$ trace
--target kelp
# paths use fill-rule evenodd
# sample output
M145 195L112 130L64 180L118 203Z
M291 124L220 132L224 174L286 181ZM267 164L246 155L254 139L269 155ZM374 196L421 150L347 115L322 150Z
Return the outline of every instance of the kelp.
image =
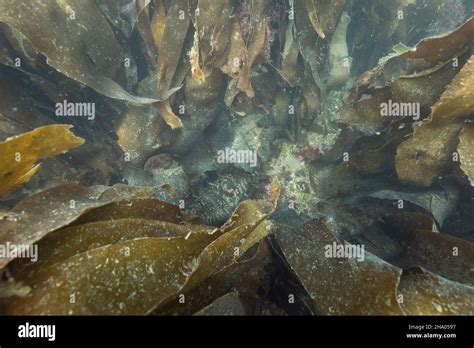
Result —
M0 137L3 139L13 135L24 133L53 122L46 118L33 104L23 102L21 98L23 97L18 90L20 88L7 82L12 77L0 70L0 93L2 97L0 100Z
M241 67L245 62L247 57L247 51L246 46L238 18L235 17L232 22L232 34L230 38L229 49L227 57L225 64L220 69L226 74L233 77L236 77L240 71Z
M10 257L0 259L0 311L5 314L257 315L268 314L379 315L472 314L472 221L470 189L473 181L472 158L472 56L473 18L446 34L421 39L445 8L443 1L367 1L357 4L340 0L246 1L88 0L79 3L63 0L43 4L36 0L0 3L0 137L16 135L53 122L52 105L65 99L96 102L99 117L89 124L70 118L85 143L70 155L49 160L31 183L2 200L0 208L0 242L39 248L39 261ZM223 169L206 163L217 146L226 145L212 133L228 127L223 139L234 142L257 117L253 147L258 150L259 164L249 180L249 192L267 201L243 200L223 226L207 226L194 214L154 197L157 187L175 200L190 198L168 183L156 187L98 186L95 175L116 174L109 182L141 182L132 175L151 181L149 158L162 153L176 161L197 157L182 173L192 187L221 174L239 179L241 170L230 164ZM382 103L420 103L420 118L406 116L381 117ZM365 246L364 259L328 257L324 250L332 244ZM59 186L52 174L62 173L90 187L73 184ZM276 179L263 188L261 174L266 178L278 175L287 178L282 188ZM122 165L122 157L131 162L124 172L108 168L111 162ZM299 168L273 168L276 151L286 164ZM281 194L285 202L270 221ZM357 79L343 109L349 83ZM354 74L376 65L356 79ZM426 7L425 17L413 15ZM21 66L15 66L14 57L21 57ZM42 187L57 186L38 193ZM162 173L154 169L153 179ZM243 116L233 124L233 116Z
M403 254L396 258L396 264L404 267L408 267L414 265L418 265L447 279L471 286L474 286L474 278L470 270L470 266L474 260L474 247L472 243L462 239L429 230L421 229L415 229L410 231L404 231L402 242L404 246Z
M210 277L236 264L237 260L269 233L271 229L265 218L274 210L278 197L274 197L269 211L265 212L263 203L250 200L242 202L237 208L231 219L220 229L186 223L178 208L170 204L149 198L149 189L118 186L113 188L97 187L86 189L76 186L64 186L61 190L41 192L14 208L13 213L21 208L22 216L16 221L10 221L9 230L17 232L17 242L28 244L39 241L39 247L47 255L38 263L17 259L8 268L16 282L26 283L31 289L26 296L10 296L3 304L4 313L17 314L130 314L135 315L159 312L160 305L178 295L193 289ZM63 195L63 200L73 197L80 209L71 209L67 217L63 212L59 221L53 217L43 219L44 229L28 229L28 218L33 219L38 200L45 204L52 199L57 206L58 193ZM10 232L1 238L11 242L13 236ZM132 199L119 199L121 190ZM274 180L272 184L278 194L280 185ZM70 301L72 295L75 301Z
M446 218L454 212L459 199L459 190L452 184L443 183L440 187L436 187L425 189L420 189L414 192L412 191L401 191L385 189L376 191L370 194L371 197L387 200L391 200L398 203L400 200L412 203L421 208L431 215L435 221L440 226L442 226Z
M284 80L292 87L294 87L300 77L300 71L297 65L299 53L299 49L297 40L295 36L295 26L294 21L290 21L286 28L285 39L283 50L281 54L281 69L277 70Z
M233 3L229 0L216 1L208 0L199 0L195 11L194 20L195 34L193 47L190 56L193 60L193 75L196 80L201 81L211 74L213 67L219 68L224 64L230 45L231 35L237 35L232 31L234 27L231 20L228 19L232 17Z
M339 21L343 10L346 6L346 2L341 0L332 1L324 0L312 1L315 3L316 9L319 13L318 15L321 28L325 35L329 37L333 34Z
M260 55L265 43L266 31L266 23L264 19L264 12L270 3L266 0L259 1L257 0L252 0L250 10L252 14L250 18L247 48L246 58L242 64L242 68L237 81L237 86L239 90L244 92L249 98L253 98L255 94L251 82L251 69L253 64Z
M171 107L168 102L157 102L155 105L157 111L168 125L172 128L170 129L182 128L183 126L182 122L179 117L175 115L171 108Z
M460 314L469 315L473 313L474 307L471 300L474 289L471 285L473 277L468 270L473 254L471 243L430 231L415 230L414 222L418 219L414 215L404 221L411 222L401 224L402 229L399 233L408 238L403 245L404 253L396 262L395 266L366 251L362 260L353 255L339 258L333 255L327 255L326 250L334 245L348 245L334 231L320 220L314 220L290 234L277 230L276 237L286 260L312 299L313 311L318 314L361 315L373 314L398 315L420 315L428 313L432 315ZM459 260L451 253L453 245L457 245L464 254ZM453 269L462 270L461 274L453 275ZM397 224L398 218L393 216L392 223ZM445 278L433 272L439 272L451 279ZM433 255L441 250L442 255ZM408 268L402 270L398 265ZM429 267L430 271L421 267Z
M473 89L474 83L474 56L471 56L466 63L452 81L436 103L432 106L431 122L435 124L447 123L459 118L468 116L471 114L474 107L474 93ZM473 28L474 26L474 19L473 21Z
M471 57L462 68L435 105L433 105L430 119L415 127L413 136L399 145L396 158L396 169L400 180L422 186L429 186L435 181L437 177L452 166L455 160L454 156L459 142L458 136L463 126L462 117L468 117L472 110L472 90L474 73L473 68L473 57Z
M132 33L134 28L138 21L137 16L137 10L136 4L134 0L119 1L111 0L100 0L96 2L98 7L101 10L107 20L113 25L121 31L125 37L129 38Z
M267 292L270 287L270 277L266 270L271 265L272 257L270 250L263 240L257 245L250 249L244 254L231 266L213 275L199 285L183 294L186 300L184 305L178 296L165 303L156 314L171 315L188 315L195 314L199 315L200 309L207 304L211 305L217 298L224 296L229 292L229 288L238 293L242 299L262 301L262 296L258 294L263 289Z
M401 306L407 315L455 315L453 314L472 315L474 312L474 306L471 299L474 297L474 287L447 280L421 268L412 268L404 271L399 288L403 299Z
M378 129L384 129L390 124L401 120L411 122L410 118L402 116L382 117L380 110L381 105L390 101L393 103L419 103L420 107L420 119L427 116L432 105L437 101L444 91L447 84L449 84L458 71L449 61L433 69L428 69L421 72L407 74L398 76L385 85L381 82L374 82L377 87L369 87L361 83L367 79L362 74L349 95L350 100L357 97L358 93L364 97L349 105L344 112L339 122L354 125L364 131L366 125L372 126L368 132L378 126Z
M136 6L138 7L137 12L137 25L138 31L144 42L145 59L148 66L148 70L152 70L156 65L157 52L157 48L154 42L151 25L150 16L150 0L141 3L137 1Z
M365 72L359 76L350 94L352 101L358 100L367 89L378 88L382 88L403 75L410 75L418 71L433 69L435 70L446 63L451 59L462 56L469 48L472 44L472 36L474 33L474 18L471 18L458 28L448 33L438 37L428 38L421 41L412 49L403 51L402 53L393 53L381 58L376 66L372 69Z
M323 40L326 36L321 26L321 24L319 18L319 8L317 8L319 4L315 4L315 1L311 0L305 0L306 11L307 10L308 11L308 15L315 31Z
M400 182L425 187L432 185L437 179L450 172L459 161L457 151L459 141L458 137L463 127L463 121L470 116L473 107L471 100L472 59L469 52L472 47L472 34L474 30L474 19L470 18L467 22L447 34L422 40L412 49L404 46L380 60L376 67L358 77L348 96L349 103L338 121L350 125L367 136L357 140L352 151L360 152L360 144L364 144L364 151L352 157L352 165L360 170L371 173L383 170L393 169L393 153L395 147L395 170ZM392 105L418 105L417 114L394 114L389 117L382 113L382 108ZM389 147L383 146L376 140L377 136L391 139ZM409 135L412 129L413 134L406 139L402 137Z
M346 258L330 258L325 256L325 246L335 243L343 243L337 236L320 221L314 221L292 234L276 235L285 257L292 268L313 300L313 305L317 314L344 314L348 315L363 314L403 314L397 301L397 286L401 272L399 269L366 252L364 262Z
M187 6L187 2L183 1L172 1L167 12L164 26L163 32L158 46L158 60L157 77L159 94L160 98L165 99L169 96L168 91L172 87L173 78L179 64L183 47L190 22ZM173 86L174 87L181 87L180 86Z
M108 97L138 104L150 104L158 100L130 95L119 83L122 77L123 70L120 69L123 65L119 46L111 28L96 6L95 2L91 0L82 1L78 3L62 0L58 2L52 2L45 6L39 1L3 1L0 5L0 20L25 35L34 49L45 56L49 65L64 75L90 87ZM83 42L94 42L94 45L84 45ZM29 13L35 13L34 17L30 19ZM50 27L51 21L57 24ZM53 36L56 40L50 40ZM107 55L101 54L105 51Z
M83 144L84 140L76 136L69 130L73 126L67 125L51 125L38 128L30 132L22 134L16 137L8 139L0 143L0 159L1 163L0 172L0 194L13 190L29 180L40 168L39 160L58 155Z
M367 173L375 173L394 169L395 164L394 159L397 145L400 141L399 139L403 134L393 132L392 138L388 140L377 135L362 137L355 141L355 142L351 149L349 164L360 172Z
M122 149L124 153L128 154L132 163L139 163L143 164L147 158L153 154L154 148L169 144L172 135L167 132L170 127L158 113L158 108L163 109L166 113L166 105L161 105L157 106L137 106L129 107L121 116L120 121L116 122L114 126L115 131L118 137L117 142ZM169 120L173 124L180 124L172 115Z
M4 245L8 242L19 245L31 245L39 241L46 235L75 221L78 217L92 209L112 202L114 197L119 200L121 196L116 194L118 187L97 186L89 188L85 188L73 183L55 187L30 196L24 199L11 209L10 213L15 215L15 219L0 220L0 240ZM132 198L135 194L139 197L144 197L143 189L123 188L124 197ZM51 213L48 219L41 219L44 215L45 203ZM0 261L0 268L3 268L7 263L11 261L11 258L2 258ZM111 196L107 194L110 189L115 193ZM105 194L106 199L102 199L102 194Z
M457 149L459 153L460 160L460 164L461 168L468 178L470 182L471 186L474 186L474 154L472 150L474 147L474 129L473 125L465 124L459 136L459 144Z
M213 316L240 315L244 315L245 313L242 302L240 300L238 294L234 293L229 293L218 298L214 301L208 306L199 311L194 315L202 316L206 316L208 315Z
M153 17L151 23L151 30L153 41L156 47L159 47L163 37L165 29L166 23L166 9L162 0L158 0L154 2L154 10Z

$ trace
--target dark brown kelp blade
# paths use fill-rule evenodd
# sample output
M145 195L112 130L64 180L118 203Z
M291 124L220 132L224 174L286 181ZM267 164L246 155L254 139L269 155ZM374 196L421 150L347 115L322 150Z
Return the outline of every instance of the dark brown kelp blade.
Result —
M474 287L451 281L418 267L414 267L403 271L399 287L401 306L407 315L474 315Z
M446 34L436 37L424 39L416 45L413 49L400 53L391 54L381 59L376 67L359 76L351 93L351 100L354 101L358 99L362 96L362 92L369 88L380 88L389 83L401 74L406 75L411 73L400 68L400 62L418 60L424 69L428 69L440 64L442 65L452 58L457 58L467 51L472 44L472 38L474 34L474 19L472 17L461 26ZM417 66L412 63L411 66Z
M472 56L456 76L438 101L433 107L430 119L415 127L413 136L399 145L396 157L396 170L401 181L423 186L430 186L440 174L453 166L453 155L459 143L458 137L463 125L462 119L469 116L474 106L473 102L474 96L474 60Z
M397 301L397 288L401 272L399 268L395 267L373 255L365 251L365 260L359 261L355 259L326 257L326 246L330 247L335 243L339 244L343 243L322 221L314 220L301 228L290 233L281 234L277 233L277 238L286 259L313 300L313 306L319 314L361 315L404 314Z
M385 218L386 224L397 231L393 236L399 240L403 248L401 253L395 258L390 261L403 269L413 266L419 266L431 272L453 281L472 286L474 285L474 274L471 269L471 265L474 264L474 244L466 240L449 235L433 231L434 223L433 219L427 215L420 213L406 213L402 213Z
M401 233L407 241L403 246L406 251L394 262L408 269L403 270L386 262L372 254L365 252L365 260L358 260L355 256L336 258L325 253L335 243L343 245L333 232L320 221L314 220L291 234L277 231L277 239L287 261L313 300L313 306L318 314L334 314L353 315L382 314L435 315L460 314L465 315L472 314L474 310L472 299L473 294L471 265L473 255L472 244L456 238L429 231L415 230L419 227L428 227L433 220L423 218L421 224L414 219L415 215L411 216L399 216ZM458 247L459 259L452 254L454 245ZM397 218L385 221L396 225ZM429 271L419 266L431 269Z

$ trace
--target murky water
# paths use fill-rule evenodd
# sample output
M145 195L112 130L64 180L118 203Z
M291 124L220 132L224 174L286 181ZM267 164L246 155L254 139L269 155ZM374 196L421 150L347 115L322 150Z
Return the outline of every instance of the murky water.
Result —
M7 314L87 314L276 315L473 314L474 160L474 116L473 0L333 0L162 0L78 1L0 0L0 271L0 311Z

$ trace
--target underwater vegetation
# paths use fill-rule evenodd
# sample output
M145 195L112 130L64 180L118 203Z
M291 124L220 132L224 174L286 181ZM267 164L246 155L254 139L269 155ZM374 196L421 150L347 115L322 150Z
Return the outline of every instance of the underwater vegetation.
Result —
M474 2L467 0L19 0L0 0L0 314L26 315L474 315Z

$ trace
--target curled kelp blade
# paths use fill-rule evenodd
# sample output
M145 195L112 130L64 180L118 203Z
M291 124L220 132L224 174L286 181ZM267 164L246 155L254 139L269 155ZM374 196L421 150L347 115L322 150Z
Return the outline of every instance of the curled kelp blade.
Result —
M156 310L153 314L164 315L191 315L197 313L204 307L211 304L214 300L226 294L230 291L237 291L241 297L253 299L262 299L258 294L262 289L268 290L270 286L270 277L265 268L270 266L272 260L269 248L263 240L259 244L250 249L243 255L231 266L223 270L216 273L197 286L183 293L185 302L182 301L183 297L179 296L170 299Z
M335 244L343 248L344 244L322 221L314 220L303 227L295 230L290 233L276 233L277 240L290 267L296 274L312 299L316 313L323 314L366 315L371 314L404 314L397 301L397 287L401 273L400 269L367 252L363 260L357 260L356 254L351 258L328 254L328 250Z
M29 180L34 173L39 169L37 162L38 160L58 155L83 144L85 140L74 135L69 129L73 127L69 125L51 125L38 128L32 131L6 140L0 143L0 159L1 163L0 170L0 194L13 190Z
M393 53L381 59L377 66L358 77L350 94L350 100L354 101L359 99L367 89L377 88L381 88L402 75L409 75L417 71L431 69L441 66L451 59L459 57L472 47L472 37L474 33L474 18L470 18L461 26L446 34L437 37L427 38L421 41L412 49L405 49L401 52L397 53ZM404 62L410 64L401 64Z
M74 222L82 215L96 208L110 204L114 200L121 200L122 196L118 192L121 186L111 188L104 186L97 186L88 188L82 187L76 184L67 184L39 192L26 198L16 205L11 211L16 217L13 219L0 220L0 242L3 244L9 243L17 245L31 245L37 242L50 233ZM137 188L123 187L124 197L133 198L134 192L139 198L144 196L143 188ZM13 259L11 257L0 258L0 269ZM101 200L101 195L112 200ZM129 204L125 209L135 209ZM156 212L150 207L147 211ZM45 215L45 210L49 212ZM171 215L175 216L175 211ZM115 212L109 208L109 211Z

